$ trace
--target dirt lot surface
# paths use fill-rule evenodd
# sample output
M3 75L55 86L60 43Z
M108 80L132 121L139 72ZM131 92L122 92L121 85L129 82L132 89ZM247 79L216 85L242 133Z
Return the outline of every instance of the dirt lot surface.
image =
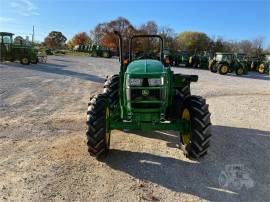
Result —
M239 77L232 75L223 76L204 70L198 70L183 68L173 68L176 73L199 74L199 82L192 84L192 93L203 96L207 99L212 117L212 140L208 155L198 162L186 158L178 148L178 135L173 132L155 132L146 134L131 132L116 131L112 132L111 153L103 163L98 161L88 155L85 142L86 116L87 104L90 96L101 90L105 76L119 72L119 62L115 59L104 59L96 58L51 56L46 64L24 66L18 63L8 63L0 64L0 201L59 201L63 200L72 201L199 201L203 200L218 201L270 201L270 88L269 77L257 74L253 72L246 76Z

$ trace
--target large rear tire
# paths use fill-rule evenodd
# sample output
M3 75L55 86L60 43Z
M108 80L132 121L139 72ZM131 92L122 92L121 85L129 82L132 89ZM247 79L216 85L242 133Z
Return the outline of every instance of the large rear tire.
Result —
M265 68L266 70L265 66L266 65L262 63L262 65L261 63L258 67L258 71L260 74L264 74L265 72Z
M110 114L109 106L108 106L106 94L100 94L95 96L94 96L90 101L88 105L87 116L87 129L86 133L87 139L88 153L89 151L90 155L96 157L97 159L101 159L107 156L108 152L109 152L110 140L110 133L108 123L108 118Z
M219 74L224 75L226 75L229 71L229 66L225 64L222 64L218 66L218 70Z
M181 116L182 120L190 121L191 125L190 131L180 134L180 147L183 151L186 156L193 158L199 158L207 154L207 150L210 145L211 129L210 114L208 109L208 105L206 104L205 99L198 96L190 96L185 100L181 109Z

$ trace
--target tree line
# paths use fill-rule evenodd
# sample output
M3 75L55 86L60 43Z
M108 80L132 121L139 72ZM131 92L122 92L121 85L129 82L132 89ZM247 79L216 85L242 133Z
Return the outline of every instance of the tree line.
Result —
M259 37L251 40L246 39L239 41L228 41L221 37L210 37L205 33L202 32L188 31L181 32L177 34L170 26L158 26L155 21L149 21L137 27L131 24L129 20L123 17L119 17L116 19L108 22L98 23L89 33L83 32L78 33L71 39L67 41L67 39L61 32L53 31L44 39L44 45L50 48L62 48L73 49L75 45L86 45L95 44L105 46L117 52L118 40L112 31L117 30L122 34L124 42L124 50L128 51L128 45L127 41L131 36L141 34L150 34L155 35L157 34L162 36L164 40L164 46L174 51L179 50L186 50L192 53L204 51L213 52L236 52L245 53L251 56L259 56L265 53L270 53L270 48L263 50L263 38ZM155 45L154 41L141 39L136 41L136 47L150 47Z

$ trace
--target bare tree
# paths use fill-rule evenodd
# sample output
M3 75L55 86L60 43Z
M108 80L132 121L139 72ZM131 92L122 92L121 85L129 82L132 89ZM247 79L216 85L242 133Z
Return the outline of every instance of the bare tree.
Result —
M260 57L263 53L263 38L261 37L259 37L252 40L253 51L254 50L253 54L254 54L258 57Z

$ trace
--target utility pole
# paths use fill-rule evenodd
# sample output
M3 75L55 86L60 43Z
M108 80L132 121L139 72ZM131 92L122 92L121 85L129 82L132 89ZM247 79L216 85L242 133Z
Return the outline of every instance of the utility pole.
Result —
M32 44L34 44L34 34L35 30L33 25L32 36Z

